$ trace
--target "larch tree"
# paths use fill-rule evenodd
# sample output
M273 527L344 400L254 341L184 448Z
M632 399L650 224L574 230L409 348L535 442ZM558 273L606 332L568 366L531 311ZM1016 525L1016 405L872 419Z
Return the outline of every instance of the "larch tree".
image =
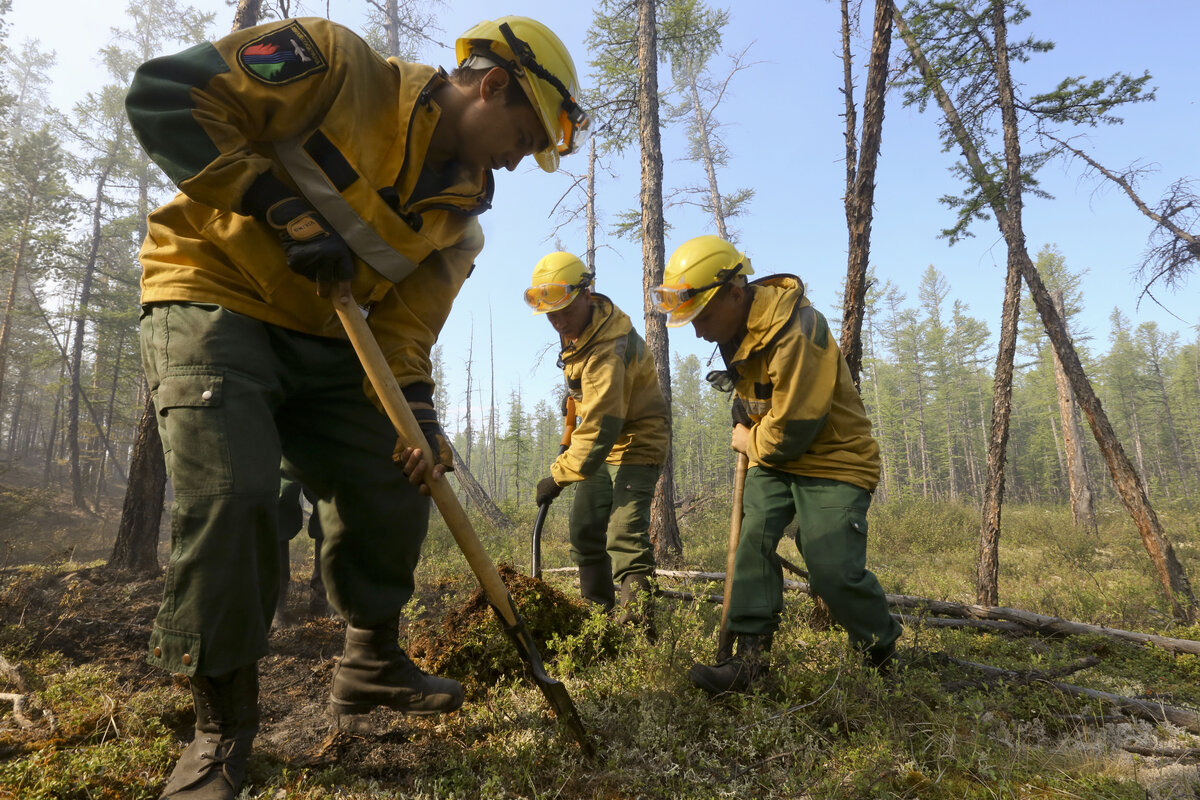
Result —
M663 36L663 49L670 63L675 92L681 99L679 103L669 106L665 117L668 122L680 121L685 123L688 135L688 150L684 160L700 165L704 173L704 181L698 185L683 187L676 192L674 202L696 206L712 218L716 234L727 241L737 241L737 236L729 230L728 221L744 212L754 193L752 188L722 189L717 173L728 164L729 151L721 132L722 125L716 112L729 92L732 79L751 65L745 60L749 47L730 55L728 67L716 75L712 61L721 50L723 29L729 21L729 11L710 8L699 0L673 0L669 13L670 24L679 34Z
M966 160L956 168L968 186L965 195L945 199L957 212L956 224L946 232L952 241L968 234L971 223L993 215L1007 245L1009 273L1005 298L1005 312L1016 293L1018 276L1026 284L1106 461L1118 493L1135 522L1175 617L1190 621L1197 618L1200 609L1187 578L1135 472L1116 437L1025 244L1022 215L1025 193L1039 194L1033 175L1055 152L1022 154L1021 134L1032 123L1090 125L1120 122L1114 112L1124 105L1151 99L1144 89L1150 75L1134 78L1120 73L1085 85L1080 78L1065 81L1051 92L1025 99L1018 96L1010 66L1052 46L1032 38L1009 45L1008 29L1029 16L1022 3L1003 0L978 0L953 4L933 2L913 3L894 19L918 77L909 100L924 105L933 100L943 114L942 136L947 148L958 147ZM994 503L995 519L985 518L981 539L977 596L981 604L998 603L999 508L1003 498L1002 477L1007 430L1006 420L989 450L989 501ZM988 134L998 118L1003 138L997 150L990 149ZM1002 487L995 493L997 477ZM1004 366L998 358L998 374ZM998 388L1004 376L997 374Z
M600 121L597 133L605 138L606 147L619 151L637 140L641 167L639 234L642 246L645 335L648 350L654 359L659 382L669 409L671 400L670 354L664 318L649 304L649 288L661 283L665 260L663 182L663 163L660 129L658 70L659 60L658 5L655 0L603 0L596 8L587 41L594 53L591 97L601 101L592 105ZM683 552L676 518L673 457L669 451L651 506L650 535L660 562L669 562Z

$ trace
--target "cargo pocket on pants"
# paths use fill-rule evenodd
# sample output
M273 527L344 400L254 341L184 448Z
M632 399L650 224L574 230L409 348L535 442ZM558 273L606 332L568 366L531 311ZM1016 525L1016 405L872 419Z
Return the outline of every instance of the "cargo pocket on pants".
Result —
M223 403L224 379L220 372L196 372L163 376L153 399L160 418L160 430L165 430L164 449L174 491L178 494L214 494L232 490L233 482Z

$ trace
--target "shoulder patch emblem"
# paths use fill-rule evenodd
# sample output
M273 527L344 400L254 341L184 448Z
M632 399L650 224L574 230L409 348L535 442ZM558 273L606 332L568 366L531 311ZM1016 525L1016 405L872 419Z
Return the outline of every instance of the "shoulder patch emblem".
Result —
M276 28L246 44L238 52L237 60L244 70L257 79L270 84L286 84L316 73L325 71L328 67L327 60L317 48L309 35L298 22L292 22L282 27Z

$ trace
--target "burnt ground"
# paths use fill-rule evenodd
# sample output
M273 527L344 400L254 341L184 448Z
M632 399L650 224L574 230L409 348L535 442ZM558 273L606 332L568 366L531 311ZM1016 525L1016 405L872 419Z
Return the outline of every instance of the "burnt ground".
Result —
M104 565L119 511L99 516L72 509L57 496L0 488L0 538L7 555L0 567L0 693L23 697L22 704L0 703L0 764L44 747L94 744L97 721L75 730L39 710L41 690L74 666L98 667L111 676L115 705L136 706L135 695L157 690L170 700L154 709L164 726L176 734L171 760L190 737L193 720L186 681L145 663L145 648L162 595L163 575L148 576L117 572ZM338 723L327 715L325 705L337 656L341 653L345 626L336 616L309 616L307 576L312 567L294 562L288 608L297 621L272 630L269 655L260 662L260 710L262 722L249 777L252 782L285 767L290 770L339 766L349 773L401 785L431 759L446 757L446 732L439 717L421 718L380 711ZM473 582L420 584L412 605L421 615L402 624L401 640L421 668L463 681L470 701L505 676L520 676L524 667L511 642L499 632L496 616ZM589 613L584 606L547 585L502 565L499 569L545 658L554 654L545 644L553 633L577 633ZM156 772L165 781L167 769Z

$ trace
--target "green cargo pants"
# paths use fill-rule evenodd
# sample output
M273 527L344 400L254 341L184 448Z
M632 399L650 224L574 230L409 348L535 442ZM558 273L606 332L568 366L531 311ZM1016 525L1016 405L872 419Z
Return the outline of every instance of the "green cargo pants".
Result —
M648 532L651 502L661 467L648 465L612 465L606 463L592 475L576 484L569 520L570 557L576 565L583 566L602 563L607 557L611 559L613 578L620 584L626 576L653 574L656 565Z
M890 652L902 629L890 615L882 587L873 573L866 569L867 513L872 496L865 489L840 481L804 477L755 466L747 472L743 502L742 528L735 561L728 629L736 633L769 634L777 630L782 610L782 569L774 553L786 527L795 517L798 527L795 541L809 572L811 589L827 603L835 620L848 632L850 641L858 649L884 654Z
M428 525L429 504L390 459L396 437L388 419L364 396L362 368L348 342L301 334L208 304L167 303L146 307L141 322L143 364L158 414L158 427L174 492L171 514L171 550L163 597L150 642L149 663L186 675L218 675L251 663L267 653L267 636L278 593L279 554L277 524L281 465L318 498L324 537L321 559L330 601L351 626L370 627L397 615L413 591L413 574Z

